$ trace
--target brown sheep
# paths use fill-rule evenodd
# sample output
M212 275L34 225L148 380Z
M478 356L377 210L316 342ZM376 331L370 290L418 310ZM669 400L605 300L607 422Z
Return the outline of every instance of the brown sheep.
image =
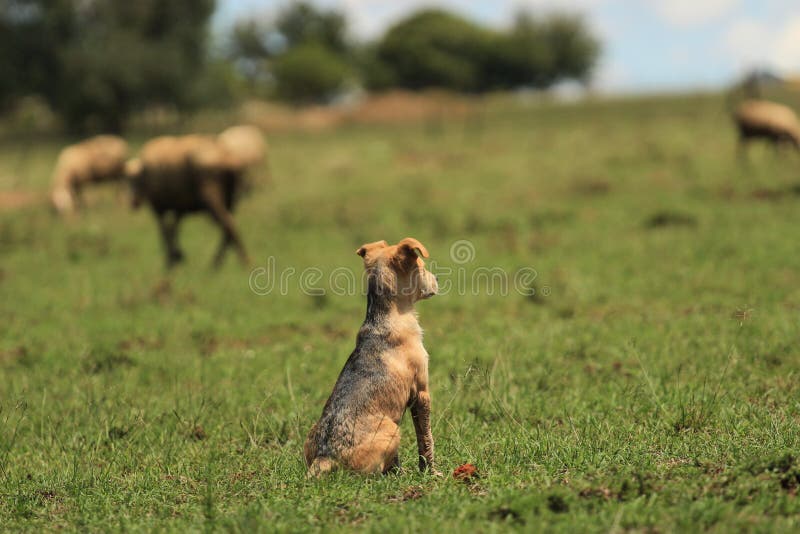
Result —
M188 135L180 137L165 136L152 139L142 147L139 158L129 161L126 168L134 194L133 203L135 208L143 202L148 202L157 218L165 248L166 262L168 269L184 259L177 242L177 228L182 217L188 213L207 212L221 228L223 237L214 259L214 266L220 266L228 246L234 245L243 264L248 264L249 260L233 219L232 211L241 188L245 165L212 136Z
M240 125L228 128L218 135L219 141L228 149L239 158L242 163L248 167L260 164L265 160L267 148L263 134L257 127L248 125Z
M790 144L800 151L800 122L792 109L783 105L764 100L749 99L742 102L738 105L734 113L734 120L739 132L739 150L743 152L748 142L758 138L764 139L772 143L776 148L784 144Z
M124 178L124 168L128 150L127 142L119 137L111 135L100 135L66 147L60 152L53 174L51 196L52 205L59 214L68 214L74 212L76 207L83 204L82 189L87 185L110 181L120 180Z
M257 185L261 180L262 175L265 180L269 180L269 172L267 158L268 148L261 130L255 126L247 125L241 125L228 128L219 134L217 138L222 145L238 158L249 170L262 167L255 172L255 180ZM267 169L262 173L262 169Z

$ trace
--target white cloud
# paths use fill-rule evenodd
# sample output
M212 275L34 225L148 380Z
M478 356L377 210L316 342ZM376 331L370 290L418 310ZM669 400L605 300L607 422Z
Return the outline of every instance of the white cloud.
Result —
M623 89L630 85L631 81L631 74L628 68L625 64L615 61L604 60L600 62L593 78L592 85L599 90L612 92L618 90Z
M458 1L442 2L433 2L422 0L408 0L388 2L384 0L342 0L341 5L348 15L353 29L358 36L369 38L376 37L391 23L420 8L433 5L457 8L462 4Z
M720 18L734 10L740 2L736 0L652 0L653 7L658 15L671 25L681 27L687 27L701 25Z
M800 70L800 16L789 20L781 31L777 36L774 43L772 53L772 59L777 67L784 70Z
M734 62L742 69L748 69L758 65L776 68L784 72L790 72L800 70L800 16L796 16L777 25L751 19L743 19L733 24L725 34L723 41L723 50L734 58Z
M355 33L360 37L376 37L388 26L399 19L419 9L427 7L439 7L459 13L483 23L496 26L509 22L517 11L528 9L538 11L566 10L587 14L592 8L615 0L339 0L339 4L348 15Z
M763 62L765 54L765 45L770 39L770 29L762 22L750 19L734 22L725 33L723 37L723 45L724 51L732 55L736 62L745 65Z
M500 4L509 5L513 8L545 9L544 10L556 9L571 11L584 11L602 4L608 3L612 0L513 0L505 2L499 2Z

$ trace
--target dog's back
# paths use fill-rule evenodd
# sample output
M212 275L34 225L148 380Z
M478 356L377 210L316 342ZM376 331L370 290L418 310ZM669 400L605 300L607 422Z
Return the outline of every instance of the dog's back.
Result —
M308 438L306 450L306 460L308 465L312 465L314 458L338 458L348 449L353 447L357 437L362 431L358 422L365 416L374 413L400 412L394 423L399 424L405 405L385 401L398 397L407 399L407 392L399 391L394 395L387 395L387 389L391 388L387 366L383 359L390 346L386 333L366 324L359 333L356 348L348 359L338 378L333 390L325 405L321 418L311 431Z

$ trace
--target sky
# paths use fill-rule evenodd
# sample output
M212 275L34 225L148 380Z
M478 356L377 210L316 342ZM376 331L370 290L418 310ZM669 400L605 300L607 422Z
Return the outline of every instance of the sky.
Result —
M593 87L608 92L646 92L712 88L724 86L754 67L767 67L781 74L800 76L800 0L313 0L318 6L342 10L348 17L353 37L364 40L378 37L385 28L416 9L434 6L450 9L483 24L499 28L509 25L515 13L522 9L538 13L565 11L582 13L603 44L603 53L594 78ZM218 10L214 17L214 28L220 32L241 17L269 17L287 4L288 0L217 0Z

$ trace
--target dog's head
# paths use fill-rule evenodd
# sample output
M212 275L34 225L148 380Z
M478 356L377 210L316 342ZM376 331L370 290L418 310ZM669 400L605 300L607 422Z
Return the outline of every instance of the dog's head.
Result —
M370 291L374 291L392 300L399 301L413 302L431 297L439 292L436 277L426 269L423 259L429 257L427 249L417 239L408 237L402 240L395 245L388 245L386 241L381 241L365 244L355 252L363 258L369 281Z

